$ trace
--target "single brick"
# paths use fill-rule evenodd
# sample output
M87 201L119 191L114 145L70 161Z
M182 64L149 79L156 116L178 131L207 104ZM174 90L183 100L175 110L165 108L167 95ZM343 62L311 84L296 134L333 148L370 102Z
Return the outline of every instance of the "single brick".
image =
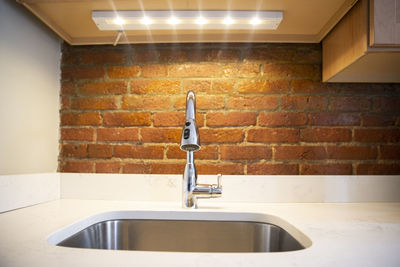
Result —
M271 163L253 163L247 165L247 174L250 175L297 175L299 174L299 170L298 164L293 164Z
M249 129L248 132L247 141L251 142L268 143L294 143L299 141L299 130L297 129L278 128L274 128L272 129Z
M127 158L149 159L162 159L164 154L163 152L164 148L163 146L153 145L118 145L114 147L114 157Z
M292 110L324 110L326 109L328 104L328 100L326 97L322 96L282 96L281 103L282 103L282 107L283 109Z
M108 126L147 126L151 125L151 115L150 113L142 112L108 112L104 114L104 124Z
M201 142L204 143L235 143L242 142L244 138L244 134L243 130L239 129L200 129L200 134Z
M162 128L142 128L141 131L141 140L144 142L148 142L167 143L176 143L180 142L181 134L182 129Z
M206 109L210 110L215 109L220 109L224 108L224 96L198 96L196 99L196 107L199 109Z
M180 92L180 81L176 80L132 80L131 83L131 89L133 93L142 94L163 94L161 95L179 94Z
M123 165L123 173L143 174L150 174L151 168L150 164L142 163L128 163Z
M272 155L272 149L268 146L255 146L251 145L250 147L249 145L245 146L231 145L229 146L222 146L220 147L221 153L221 159L224 160L252 160L267 159L271 159Z
M250 93L288 93L290 90L290 81L282 80L242 80L237 83L237 89L239 93L245 93L243 94Z
M300 129L300 141L309 142L350 142L352 138L352 133L350 129L338 128L308 128L304 129Z
M376 147L370 146L328 146L327 149L328 158L331 159L355 160L361 160L376 159L377 157L377 151Z
M366 97L357 97L353 96L349 97L345 96L342 96L338 97L331 97L330 99L329 110L338 111L366 111L370 110L371 106L371 100Z
M60 108L61 110L65 110L70 108L70 99L69 97L61 96L60 99Z
M382 145L378 147L380 151L379 156L380 159L387 159L400 160L400 145Z
M96 162L95 165L96 169L96 173L120 173L121 167L121 163L119 162Z
M110 66L112 67L108 67L107 71L110 78L124 78L135 77L139 76L141 68L138 66Z
M76 95L77 91L77 84L74 82L67 81L63 81L62 83L61 81L61 95L69 95L73 96Z
M111 145L95 144L89 144L88 147L88 157L93 158L111 158L113 154L113 149Z
M284 78L297 78L295 79L301 78L315 80L320 78L320 74L316 69L315 65L309 64L296 64L290 63L292 64L263 64L263 70L264 76L275 79Z
M340 89L340 85L338 84L328 84L316 81L308 80L293 80L292 83L292 91L293 93L320 94L326 94L337 93Z
M202 145L200 150L196 152L195 153L195 158L198 159L218 159L218 150L217 146L206 146ZM168 146L167 152L166 154L168 159L186 159L187 155L187 152L181 150L179 145L170 145L172 146Z
M300 165L300 174L303 175L351 175L352 173L352 165L350 164L304 164Z
M61 155L65 157L86 157L87 155L87 144L63 144L61 150Z
M244 51L243 53L244 61L259 61L271 63L272 62L286 62L291 63L293 62L293 58L295 51L294 49L289 49L286 47L266 47L264 48L248 48L250 49Z
M101 125L102 121L102 119L100 113L96 112L91 112L89 113L65 113L61 114L61 125Z
M147 146L139 145L134 145L136 146L132 146L132 158L145 159L162 159L164 155L164 146L154 145L145 145Z
M185 166L185 163L181 162L183 163L151 163L151 173L154 174L182 174L184 170Z
M215 61L216 59L216 55L214 52L215 50L198 46L197 49L192 49L187 53L188 61L197 62L204 62Z
M160 113L154 113L153 118L155 128L156 127L165 127L178 126L183 127L183 126L185 122L185 114L182 112L164 112ZM198 116L198 114L196 114L196 119L203 116Z
M169 68L169 76L172 77L220 77L221 75L221 67L217 64L178 64L176 65L170 65Z
M81 54L81 60L83 64L105 64L109 63L116 64L121 64L125 63L125 60L126 54L116 52L112 51L103 51L99 52L86 52Z
M356 170L356 174L359 175L399 175L400 173L400 164L396 163L391 164L387 164L381 163L383 164L373 163L362 163L357 165Z
M145 47L147 48L143 50L143 49L134 50L132 53L132 61L136 63L145 63L156 62L158 61L159 53L158 51L150 47Z
M137 128L98 128L97 131L97 140L102 141L139 141L139 129Z
M111 109L116 109L117 107L117 101L116 97L104 97L102 98L81 98L73 99L71 106L71 109L85 110L86 109L92 110Z
M125 94L127 91L127 86L125 82L89 82L91 83L86 83L81 86L80 89L80 94L84 96L93 96L112 95L116 95Z
M322 60L322 52L320 48L318 47L314 47L316 48L306 49L296 49L292 60L297 63L320 64L321 64Z
M305 113L291 112L275 112L273 113L261 113L259 114L258 123L260 126L297 126L306 125L307 121L307 117Z
M105 72L103 67L92 67L82 66L78 67L74 66L71 66L67 67L62 67L61 72L62 80L69 79L87 79L102 78L105 76Z
M274 147L275 151L274 155L275 159L282 160L286 160L290 159L295 160L325 160L326 158L326 153L324 147L318 146L310 146L296 145L292 145L290 146L284 146Z
M356 126L360 125L361 119L359 114L334 113L310 113L309 116L309 121L310 125L327 126Z
M385 143L394 142L392 143L400 142L400 129L355 129L354 132L354 141L363 142L376 142Z
M62 56L62 62L61 60L62 65L75 65L80 63L81 57L81 53L78 52L78 53L63 51Z
M272 96L230 96L227 101L227 108L234 109L255 109L270 110L275 109L279 106L278 97Z
M392 116L387 114L381 115L383 114L366 114L362 116L362 126L370 127L383 126L394 126L396 122L396 116Z
M145 65L141 66L142 73L141 74L142 77L166 77L168 74L168 70L167 65L164 65L154 64L152 65Z
M377 112L385 112L390 111L394 112L398 114L400 113L400 97L397 97L394 96L390 97L377 97L373 99L373 110Z
M206 118L206 122L208 126L242 126L255 125L256 123L256 118L257 114L253 112L231 112L229 113L207 113Z
M65 172L82 173L93 173L94 171L94 164L93 162L81 161L66 161L61 167L61 172Z
M171 63L183 62L187 61L186 52L187 51L181 50L171 50L167 49L169 50L161 50L159 53L159 60L160 62Z
M185 91L187 91L191 90L197 93L211 93L215 94L211 88L211 81L207 80L184 80L182 83L182 87L183 87Z
M222 66L222 70L223 76L229 78L250 77L255 77L259 75L260 71L260 64L256 63L242 63L238 64L226 64Z
M128 95L123 97L122 102L122 108L125 109L137 109L144 110L142 109L158 110L167 109L171 106L170 105L169 97L158 97L143 95Z
M198 161L196 165L197 171L198 173L205 174L212 174L233 175L240 175L244 174L244 165L242 164L236 163L238 164L230 163L206 163L200 162Z
M358 95L362 96L369 95L371 96L376 95L387 95L389 94L394 96L398 91L396 91L396 85L395 83L391 84L387 84L381 83L383 84L375 83L342 83L341 86L341 94L342 92L348 95Z
M188 57L189 61L199 62L203 61L220 62L236 62L238 61L240 56L240 52L239 50L229 49L206 49L202 48L204 49L194 49L189 52L191 53L188 53Z
M92 128L61 128L61 140L71 140L88 141L92 141L94 140L94 136L95 130Z
M231 94L235 92L235 81L231 80L213 80L211 86L211 91L206 92L208 93L213 94Z
M123 158L131 158L132 156L132 146L130 145L116 145L118 146L114 146L114 157Z

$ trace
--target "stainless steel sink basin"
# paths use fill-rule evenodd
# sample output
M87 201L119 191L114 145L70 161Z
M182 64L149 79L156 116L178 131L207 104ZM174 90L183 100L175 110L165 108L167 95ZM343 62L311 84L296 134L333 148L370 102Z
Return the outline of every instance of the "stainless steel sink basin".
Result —
M157 220L109 220L92 225L59 243L59 246L102 249L127 250L156 251L197 252L267 252L290 251L304 249L302 245L283 229L274 225L254 222L210 221Z
M47 241L54 245L65 247L93 249L146 251L195 252L272 252L300 250L309 247L312 243L310 239L292 225L278 217L266 214L254 213L171 211L111 211L94 215L57 231L48 237Z
M311 245L311 240L291 225L277 217L269 215L253 213L193 212L179 212L122 211L99 214L78 222L55 233L48 238L49 243L59 246L77 248L120 250L153 251L191 252L277 252L301 250ZM275 224L284 225L287 231Z

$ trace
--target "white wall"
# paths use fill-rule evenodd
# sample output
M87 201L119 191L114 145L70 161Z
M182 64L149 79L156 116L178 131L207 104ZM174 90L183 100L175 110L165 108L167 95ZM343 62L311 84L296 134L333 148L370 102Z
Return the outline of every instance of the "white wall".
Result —
M61 42L58 37L22 6L17 4L15 0L0 0L0 175L13 174L47 172L53 172L57 170L57 166L59 131L59 106Z

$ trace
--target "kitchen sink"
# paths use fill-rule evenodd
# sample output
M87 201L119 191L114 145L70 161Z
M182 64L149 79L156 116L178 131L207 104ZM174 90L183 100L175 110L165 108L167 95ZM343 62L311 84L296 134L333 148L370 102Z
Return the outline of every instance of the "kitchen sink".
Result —
M303 243L283 228L264 219L260 216L248 216L250 213L229 213L211 212L207 213L189 212L171 212L177 214L171 218L171 213L161 212L153 212L152 216L143 216L143 210L140 216L114 216L119 218L112 218L95 222L85 228L81 222L80 228L84 228L72 234L63 237L59 232L50 237L48 241L58 246L76 248L143 251L197 252L279 252L301 250L311 245L311 241L293 226L293 234L303 241ZM273 221L279 221L278 217L265 216ZM63 230L71 233L73 225ZM253 222L250 217L258 220ZM166 219L162 217L170 217Z

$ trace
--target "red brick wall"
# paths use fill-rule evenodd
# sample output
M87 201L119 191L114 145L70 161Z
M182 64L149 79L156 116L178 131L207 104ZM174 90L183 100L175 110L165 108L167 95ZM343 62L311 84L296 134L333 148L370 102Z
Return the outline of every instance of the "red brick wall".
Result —
M185 93L193 89L197 95L197 117L203 149L195 153L197 170L202 174L400 174L400 85L390 84L321 84L321 47L317 44L172 44L167 45L137 45L72 47L65 45L63 49L61 107L61 130L59 170L65 172L155 173L178 174L183 172L185 161L185 153L179 150L180 135L184 120Z

